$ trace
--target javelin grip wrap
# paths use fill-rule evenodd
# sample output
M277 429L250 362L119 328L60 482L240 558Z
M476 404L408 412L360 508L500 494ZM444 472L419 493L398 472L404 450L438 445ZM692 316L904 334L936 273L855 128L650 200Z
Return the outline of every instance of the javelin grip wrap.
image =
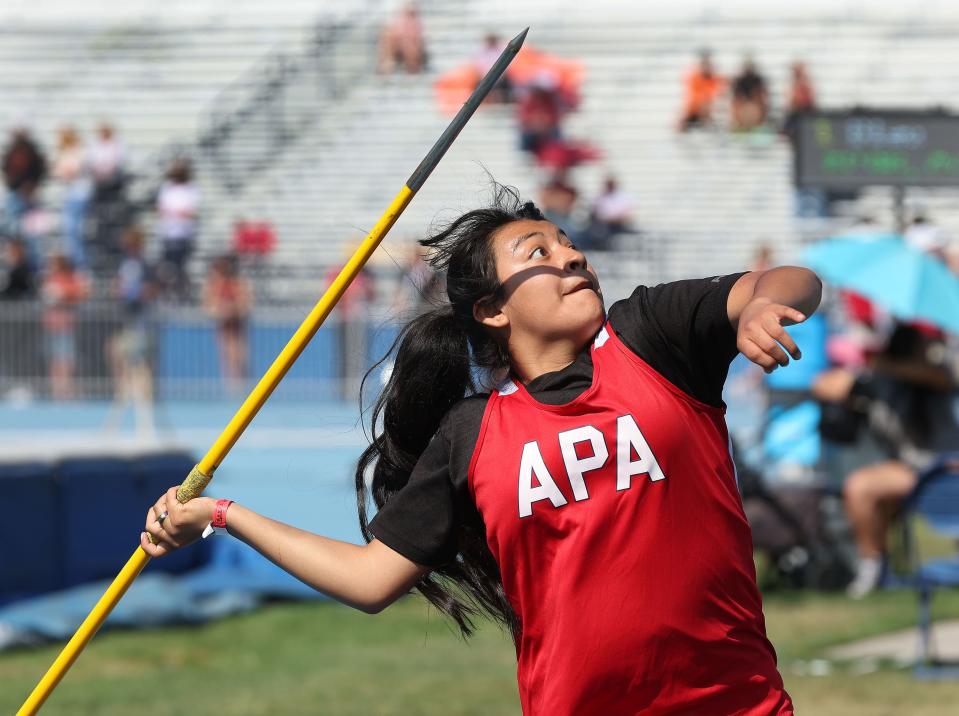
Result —
M213 476L204 474L197 465L193 467L186 479L179 487L177 491L177 499L181 504L189 501L201 495L211 480Z

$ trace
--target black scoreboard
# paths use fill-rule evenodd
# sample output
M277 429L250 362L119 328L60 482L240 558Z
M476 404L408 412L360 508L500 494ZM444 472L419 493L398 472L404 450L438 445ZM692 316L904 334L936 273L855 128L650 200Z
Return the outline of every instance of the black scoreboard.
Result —
M801 115L798 119L794 152L794 178L797 186L839 189L850 189L878 185L917 187L959 186L959 115L926 111L895 111L858 109L844 112L814 112Z

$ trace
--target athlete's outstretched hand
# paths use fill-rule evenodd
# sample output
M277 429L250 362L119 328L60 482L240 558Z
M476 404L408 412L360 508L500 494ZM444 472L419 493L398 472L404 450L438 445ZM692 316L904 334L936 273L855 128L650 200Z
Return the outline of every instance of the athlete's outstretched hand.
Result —
M176 497L178 487L171 487L165 494L161 496L147 512L145 527L146 532L141 533L141 547L152 557L160 557L174 550L187 545L199 539L203 531L212 520L216 501L208 497L197 497L184 504L179 503ZM150 541L147 532L154 537L155 545ZM161 524L157 519L166 513Z
M766 373L770 373L780 366L788 365L790 356L796 360L801 359L801 352L782 326L805 322L806 316L794 308L773 302L767 297L756 297L749 301L740 314L738 326L737 343L738 350L751 361L762 367Z

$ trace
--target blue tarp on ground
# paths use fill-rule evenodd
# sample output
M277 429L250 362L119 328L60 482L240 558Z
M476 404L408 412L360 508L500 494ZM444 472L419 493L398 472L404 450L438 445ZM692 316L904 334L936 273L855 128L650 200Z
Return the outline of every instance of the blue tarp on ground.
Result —
M38 404L0 410L1 453L23 445L40 457L2 464L5 504L17 504L0 523L0 649L69 638L136 548L147 507L188 472L196 456L207 448L236 407L227 401L200 403L167 403L160 408L171 428L163 433L163 442L180 445L180 450L137 451L135 457L108 455L117 445L135 443L129 433L112 433L102 430L108 404ZM213 497L229 497L275 519L343 541L360 543L352 481L356 458L365 444L354 406L331 403L276 403L266 405L221 467L206 493ZM149 564L111 614L105 626L127 627L200 622L253 608L268 599L315 599L323 597L233 538L216 536ZM127 483L120 485L103 484L103 470L118 463ZM70 455L74 445L101 450L95 465ZM49 479L55 464L65 469L58 479ZM61 455L49 457L54 444ZM60 517L63 506L72 516ZM73 544L62 546L68 534Z
M193 624L251 610L268 599L318 599L324 596L263 559L244 544L230 538L214 537L213 558L207 565L179 575L153 571L138 578L108 617L105 627L151 627L174 624ZM109 585L110 580L104 580L16 602L0 609L0 650L69 639ZM158 559L151 567L163 562Z

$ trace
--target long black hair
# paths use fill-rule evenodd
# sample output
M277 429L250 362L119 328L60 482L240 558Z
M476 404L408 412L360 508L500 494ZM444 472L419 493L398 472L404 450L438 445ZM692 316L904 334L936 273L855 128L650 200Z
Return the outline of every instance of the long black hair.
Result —
M516 189L494 183L490 206L466 212L419 243L428 249L429 265L446 275L447 302L405 324L387 355L364 376L364 386L375 369L396 353L389 380L375 402L371 414L371 443L358 460L355 477L360 527L366 542L372 541L367 512L368 489L378 510L406 486L414 466L454 403L489 386L482 376L496 376L509 368L508 354L473 317L474 303L499 298L502 290L496 271L491 239L500 228L519 219L544 220L542 213L530 202L524 203ZM431 604L455 621L465 639L474 631L473 617L490 616L518 639L521 626L504 593L499 569L488 547L483 522L475 510L456 527L457 557L423 578L416 588ZM373 474L368 488L366 480L371 468Z

